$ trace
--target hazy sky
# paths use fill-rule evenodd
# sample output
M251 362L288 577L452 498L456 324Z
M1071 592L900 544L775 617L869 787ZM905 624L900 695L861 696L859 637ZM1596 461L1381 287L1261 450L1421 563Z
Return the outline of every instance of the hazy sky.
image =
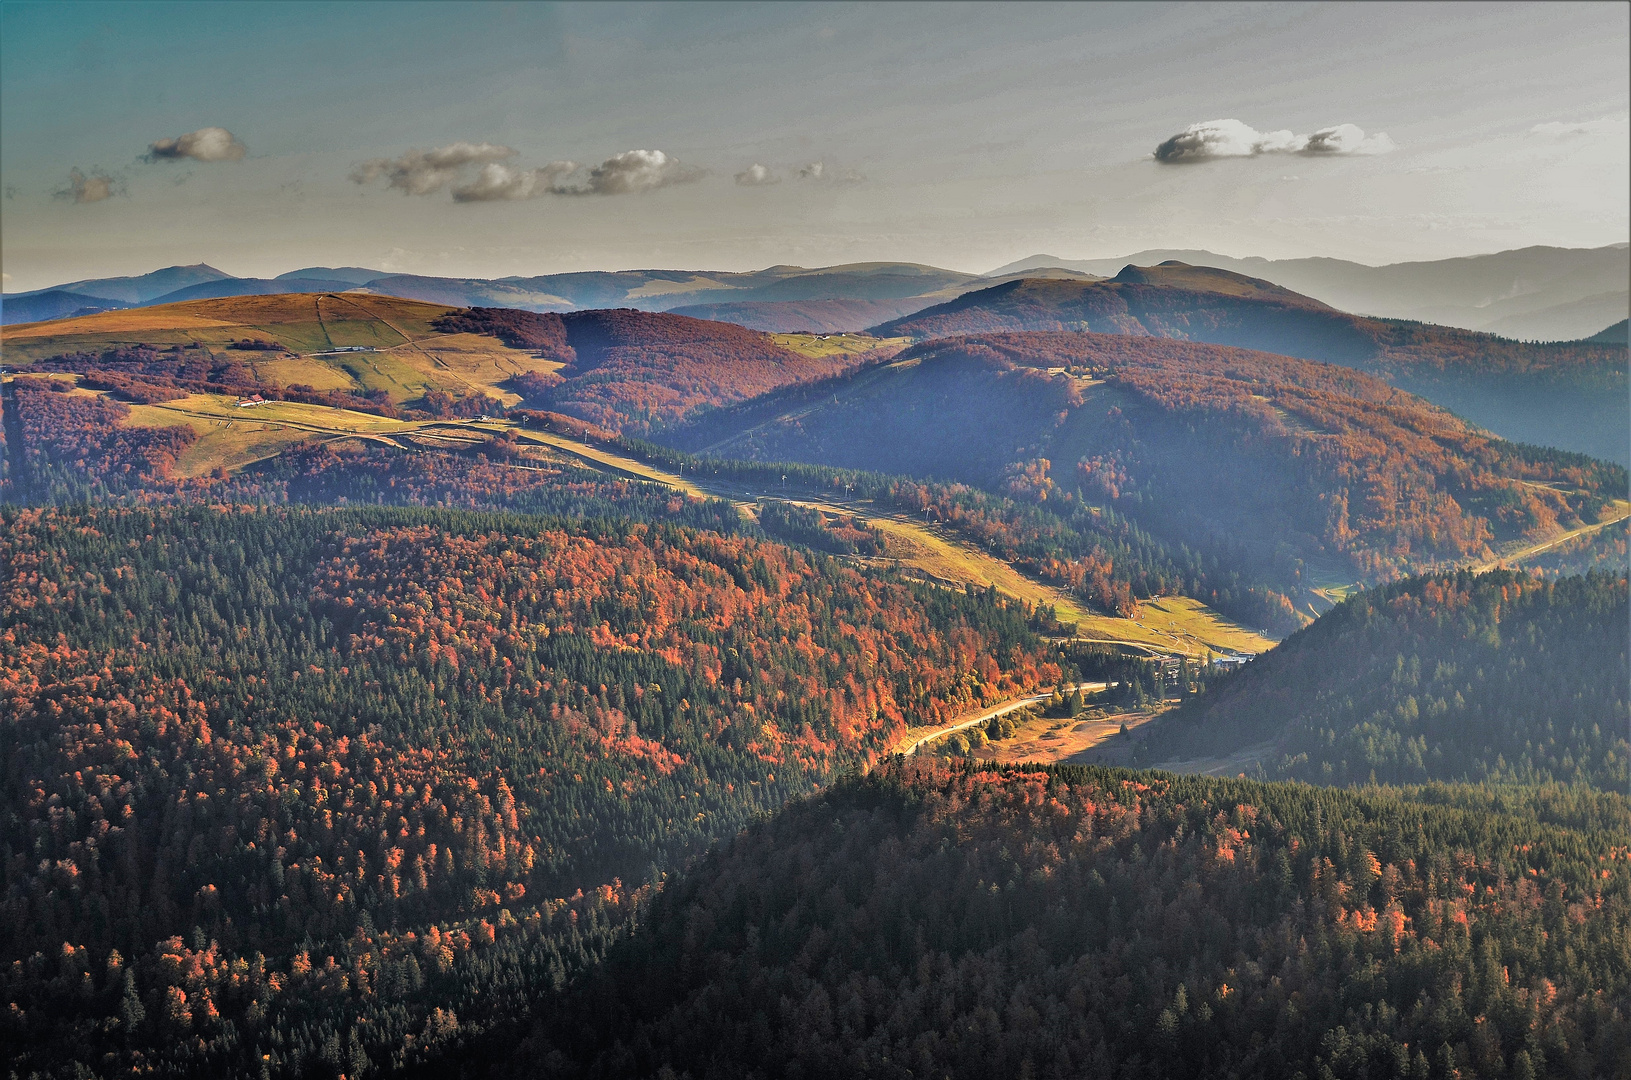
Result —
M1274 257L1328 255L1375 263L1478 253L1534 244L1593 246L1627 240L1631 166L1631 7L1623 3L1507 5L926 5L7 3L0 7L0 242L7 291L202 260L234 274L267 276L304 265L359 265L394 271L483 276L644 267L732 269L900 259L980 272L1033 253L1105 258L1159 245Z

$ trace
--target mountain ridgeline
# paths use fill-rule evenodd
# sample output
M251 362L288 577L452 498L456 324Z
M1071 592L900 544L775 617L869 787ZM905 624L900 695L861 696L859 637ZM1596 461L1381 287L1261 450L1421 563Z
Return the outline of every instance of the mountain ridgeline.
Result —
M1622 841L1630 821L1623 799L1561 801L1582 825L1541 821L1542 799L1492 810L1473 790L1357 794L1294 786L1066 768L995 769L897 764L849 781L750 829L660 895L636 931L537 1024L505 1075L566 1080L647 1077L1117 1077L1399 1078L1617 1076L1631 1066L1624 939L1631 916Z
M440 331L488 333L518 348L537 349L539 356L565 365L552 374L523 377L515 386L528 403L559 410L615 431L639 434L677 422L699 408L733 403L793 383L815 381L855 365L858 361L848 353L815 358L781 347L765 334L726 323L625 309L561 314L473 308L443 316L434 323Z
M1627 490L1625 469L1578 455L1499 441L1375 377L1340 366L1164 338L1104 334L1035 332L963 336L926 342L879 366L808 388L784 390L782 412L759 404L709 415L667 437L718 457L794 461L963 481L1029 501L1071 519L1108 505L1170 544L1224 553L1293 591L1317 570L1382 578L1461 559L1487 559L1500 544L1598 521Z
M1348 312L1472 329L1524 340L1575 340L1626 316L1631 281L1631 252L1625 242L1587 250L1540 246L1449 259L1370 266L1327 257L1292 259L1234 258L1203 250L1148 250L1117 259L1073 260L1040 255L990 271L990 275L1040 274L1056 267L1111 278L1127 265L1148 266L1169 261L1222 269L1275 283Z
M1476 256L1373 267L1331 258L1280 260L1229 257L1198 250L1144 251L1113 259L1069 260L1043 254L980 275L905 263L865 263L816 268L779 265L745 273L674 270L586 272L490 279L437 277L357 267L306 267L269 279L239 278L205 265L172 267L136 277L89 279L3 297L5 324L68 316L85 307L92 310L264 292L269 287L310 292L310 282L341 283L345 289L457 306L501 306L546 312L623 306L671 311L777 332L852 332L1011 280L1057 278L1084 280L1114 276L1129 265L1150 266L1167 260L1222 269L1270 281L1344 311L1472 329L1527 340L1576 340L1626 317L1631 260L1624 243L1589 249L1535 247ZM209 282L211 291L192 291Z
M1631 741L1627 741L1628 691L1631 683L1627 628L1631 623L1625 575L1598 574L1547 581L1512 572L1421 577L1359 593L1230 679L1187 702L1146 740L1138 756L1145 763L1222 757L1251 747L1264 777L1332 784L1450 781L1575 784L1623 792L1631 782Z
M874 334L927 338L1008 331L1080 331L1165 337L1246 348L1355 367L1444 406L1511 439L1560 447L1631 464L1625 432L1631 430L1626 349L1598 342L1523 343L1473 331L1347 314L1268 282L1223 270L1171 262L1152 267L1128 266L1112 280L1096 282L1020 280L977 291L874 328Z

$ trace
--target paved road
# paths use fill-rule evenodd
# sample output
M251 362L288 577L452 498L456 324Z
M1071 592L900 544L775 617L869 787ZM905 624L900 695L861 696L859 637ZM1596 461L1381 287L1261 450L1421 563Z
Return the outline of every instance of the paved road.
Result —
M998 716L1047 701L1052 696L1052 690L1012 699L999 705L957 720L952 723L936 729L914 740L897 751L904 756L913 754L925 743L987 722ZM1084 682L1065 688L1067 692L1076 688L1088 693L1104 689L1109 685L1103 682Z
M1514 564L1521 560L1543 553L1568 541L1579 538L1621 523L1631 516L1631 509L1622 509L1613 516L1596 523L1571 530L1555 538L1523 549L1489 562L1473 567L1474 572L1482 573L1494 569L1503 564Z

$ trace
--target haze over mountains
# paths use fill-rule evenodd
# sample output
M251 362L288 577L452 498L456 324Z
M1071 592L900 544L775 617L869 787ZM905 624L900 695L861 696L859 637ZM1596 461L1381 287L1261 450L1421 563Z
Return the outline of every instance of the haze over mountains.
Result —
M722 320L772 332L848 332L898 318L975 289L1014 279L1112 277L1129 264L1150 265L1169 260L1230 270L1273 283L1353 313L1424 321L1528 340L1576 340L1628 316L1631 249L1619 244L1593 249L1531 248L1473 257L1372 267L1337 259L1274 260L1230 257L1199 250L1151 250L1116 259L1070 260L1041 254L981 275L907 263L859 263L820 268L777 266L747 273L670 270L589 272L489 279L399 274L358 267L308 267L267 279L236 278L208 266L174 267L138 277L86 280L4 297L3 322L10 324L100 310L218 296L353 289L458 306L504 306L539 311L625 306Z
M1333 258L1271 260L1258 257L1236 258L1202 250L1153 248L1119 259L1072 260L1041 254L997 268L990 275L1010 275L1046 268L1066 268L1098 276L1113 276L1126 264L1149 265L1171 260L1229 270L1273 282L1352 313L1414 320L1483 331L1528 340L1575 340L1626 316L1631 285L1631 248L1623 242L1589 250L1537 246L1472 257L1371 266Z
M976 291L875 328L874 333L925 339L996 332L1073 331L1170 337L1240 347L1359 368L1381 376L1510 439L1545 444L1623 462L1631 455L1626 436L1631 417L1627 396L1627 359L1624 349L1606 342L1524 343L1458 328L1351 315L1272 283L1232 272L1173 261L1150 267L1126 266L1114 279L1093 281L1017 280Z

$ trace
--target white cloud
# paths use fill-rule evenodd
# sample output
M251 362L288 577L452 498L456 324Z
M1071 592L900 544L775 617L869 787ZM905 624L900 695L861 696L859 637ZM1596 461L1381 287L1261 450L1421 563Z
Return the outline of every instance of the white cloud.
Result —
M173 138L161 139L151 144L146 156L148 161L169 160L189 158L204 162L237 161L245 157L246 147L233 134L221 127L206 127Z
M455 202L522 200L551 192L562 179L578 169L577 163L569 161L557 161L538 168L521 169L494 162L484 165L471 182L453 187L452 196Z
M1365 155L1385 153L1397 148L1386 133L1369 136L1354 124L1343 124L1320 129L1308 135L1299 135L1285 129L1263 133L1236 119L1221 119L1193 124L1160 144L1154 152L1154 158L1161 163L1191 163L1230 157L1249 157L1265 154L1298 154L1308 156Z
M119 182L108 174L96 171L88 175L75 167L70 169L69 177L67 186L55 192L54 197L66 201L77 203L92 203L106 200L114 194Z
M645 192L659 188L696 181L704 174L703 170L680 162L662 151L641 149L622 152L591 168L586 178L574 184L556 183L549 189L558 194L592 194L609 195Z
M502 144L459 142L428 151L410 150L396 159L377 158L361 163L350 172L351 181L365 185L383 178L388 186L412 195L429 195L448 187L455 202L516 201L545 195L628 194L694 181L704 175L703 170L682 163L658 150L633 150L618 154L586 170L574 161L554 161L540 167L523 168L508 162L518 151Z
M517 152L512 148L496 144L460 142L427 151L412 149L396 159L375 158L362 163L351 172L350 179L357 184L366 184L383 177L389 187L414 195L431 194L457 181L468 166L500 162L514 156Z
M742 186L765 186L779 183L782 178L763 165L756 162L743 172L735 174L735 183Z
M818 161L809 164L799 169L798 173L799 179L821 180L825 174L825 163Z

